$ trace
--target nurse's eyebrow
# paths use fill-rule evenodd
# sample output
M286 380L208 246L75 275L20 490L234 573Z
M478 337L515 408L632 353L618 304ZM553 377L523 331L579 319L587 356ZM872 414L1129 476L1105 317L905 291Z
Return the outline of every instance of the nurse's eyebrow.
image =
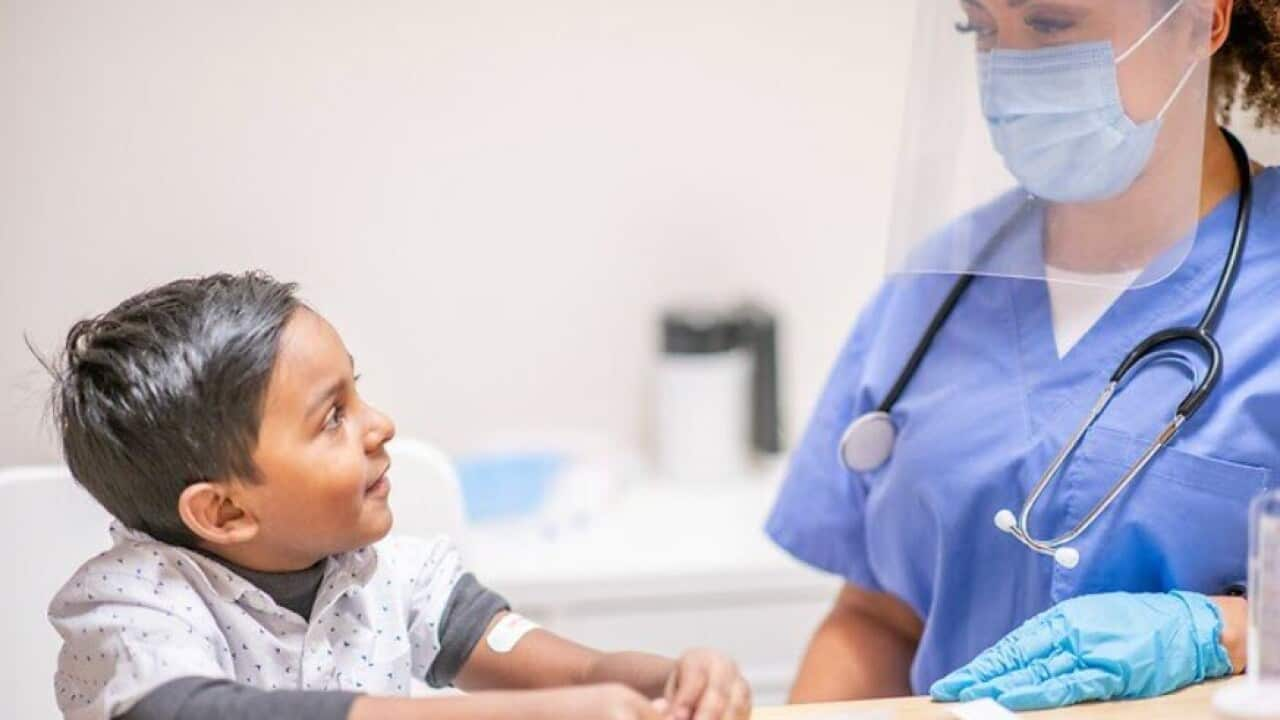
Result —
M1006 3L1009 8L1014 9L1024 6L1030 0L1006 0ZM979 0L961 0L962 4L974 6L983 10L987 10L986 6Z

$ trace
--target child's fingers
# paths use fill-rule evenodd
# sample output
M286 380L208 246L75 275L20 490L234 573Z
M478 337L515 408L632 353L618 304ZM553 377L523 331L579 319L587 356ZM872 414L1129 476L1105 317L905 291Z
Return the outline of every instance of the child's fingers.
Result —
M737 675L736 667L730 663L724 662L713 662L707 670L708 676L707 685L698 702L695 720L722 720L726 715L730 702L730 692Z
M626 718L628 720L668 720L665 709L659 705L665 702L661 699L652 701L629 688L623 688L623 694L624 700L616 706L616 711L610 713L610 717Z
M671 697L671 714L678 720L689 720L693 715L694 708L698 707L701 699L706 691L710 680L707 669L696 663L681 663L673 675L675 682L674 692Z
M642 698L633 708L634 712L627 716L636 720L668 720L669 718L665 711L659 708L657 703L648 701Z
M677 715L676 710L676 690L678 686L678 667L677 670L671 672L668 677L665 686L662 701L663 708L661 711L665 718L676 720L687 720L688 715L682 716Z
M713 686L708 688L699 700L695 720L722 720L725 716L725 712L728 706L728 698L723 690L718 687Z
M743 678L739 677L733 685L730 692L729 707L726 716L732 720L748 720L751 714L752 704L750 687Z

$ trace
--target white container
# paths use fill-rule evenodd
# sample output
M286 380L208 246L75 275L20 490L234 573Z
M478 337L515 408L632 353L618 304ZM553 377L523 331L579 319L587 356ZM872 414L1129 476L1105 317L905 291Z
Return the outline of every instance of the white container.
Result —
M753 455L750 443L751 417L751 389L753 362L751 353L744 349L733 349L701 353L665 353L659 363L656 382L656 441L659 471L665 478L680 483L715 483L741 480L749 471Z
M1255 498L1250 507L1248 574L1248 616L1246 677L1223 688L1214 696L1214 708L1223 716L1239 718L1280 718L1280 491L1270 491Z

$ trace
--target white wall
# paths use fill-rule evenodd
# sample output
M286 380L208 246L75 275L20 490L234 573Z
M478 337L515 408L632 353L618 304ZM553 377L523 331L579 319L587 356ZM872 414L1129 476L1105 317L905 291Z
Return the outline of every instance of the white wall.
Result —
M786 407L792 436L799 429L847 327L879 278L910 43L912 3L835 0L579 0L229 1L225 2L0 0L0 446L0 464L56 458L51 433L39 423L47 382L22 345L22 333L49 351L74 319L106 309L130 293L181 275L257 267L302 283L304 294L339 326L358 359L367 391L397 418L403 430L461 450L500 430L542 426L597 427L629 443L645 444L656 309L675 298L730 299L747 292L775 304L783 316Z
M453 0L389 2L217 2L0 0L0 238L5 256L0 289L0 464L56 458L51 430L38 428L47 382L23 346L22 333L50 351L74 319L106 309L132 292L182 275L257 267L302 283L303 293L342 330L364 373L364 387L394 415L403 430L461 449L503 429L550 425L600 428L630 442L645 443L656 311L672 298L730 299L747 292L777 305L785 325L786 411L798 429L848 325L878 277L909 34L908 4L812 0L647 0L640 2Z

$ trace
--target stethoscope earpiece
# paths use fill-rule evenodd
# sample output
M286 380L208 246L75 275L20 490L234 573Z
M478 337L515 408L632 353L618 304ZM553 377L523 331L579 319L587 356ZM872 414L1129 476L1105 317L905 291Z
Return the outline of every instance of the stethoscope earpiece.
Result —
M1079 551L1071 547L1063 546L1053 548L1040 542L1030 541L1029 537L1019 525L1018 519L1012 511L1007 509L1002 509L994 516L994 524L999 530L1013 535L1030 548L1042 554L1051 555L1057 564L1068 570L1073 569L1078 566L1080 559Z
M1019 527L1018 518L1012 510L1002 510L996 513L996 527L1000 528L1001 532L1009 533L1026 546L1043 555L1052 555L1054 561L1065 569L1072 570L1080 563L1080 551L1068 546L1052 547L1040 542L1034 542L1028 536L1027 532Z
M997 528L1006 533L1013 533L1017 523L1016 518L1013 512L1007 509L1002 509L995 515L994 522Z
M1056 549L1053 556L1056 562L1065 569L1074 569L1079 563L1080 558L1079 551L1073 548L1064 546Z

